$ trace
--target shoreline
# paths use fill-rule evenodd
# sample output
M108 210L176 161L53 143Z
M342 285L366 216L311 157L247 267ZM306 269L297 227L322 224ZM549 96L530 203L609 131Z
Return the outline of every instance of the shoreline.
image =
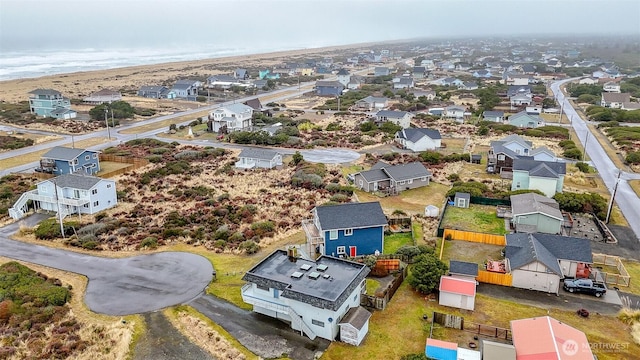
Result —
M203 59L120 67L98 70L82 71L0 81L0 101L15 103L28 100L28 92L38 88L51 88L59 91L67 98L81 98L101 89L127 90L131 91L143 85L159 85L177 78L200 77L230 72L239 67L270 67L287 60L291 60L301 57L323 54L327 56L336 56L339 52L347 50L358 50L393 43L400 43L405 40L372 42L304 49L278 51L243 55L237 55Z

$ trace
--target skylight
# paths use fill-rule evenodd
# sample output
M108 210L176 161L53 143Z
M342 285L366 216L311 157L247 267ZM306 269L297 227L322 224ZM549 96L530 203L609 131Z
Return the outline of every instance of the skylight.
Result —
M320 273L313 271L315 272L311 272L308 276L310 278L316 280L319 278L321 274Z
M301 270L306 271L310 269L311 269L311 265L307 264L302 264L300 267Z
M297 271L293 273L292 272L291 277L296 278L301 278L303 275L303 273Z
M319 271L323 272L327 270L329 266L322 264L316 266L316 270Z

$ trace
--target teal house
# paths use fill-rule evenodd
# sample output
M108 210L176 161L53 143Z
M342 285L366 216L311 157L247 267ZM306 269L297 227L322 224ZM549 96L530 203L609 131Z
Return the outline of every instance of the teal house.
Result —
M38 116L47 117L52 117L58 119L70 119L75 118L77 114L74 110L71 110L71 104L69 99L62 96L62 94L58 91L50 89L37 89L29 92L29 100L30 112Z

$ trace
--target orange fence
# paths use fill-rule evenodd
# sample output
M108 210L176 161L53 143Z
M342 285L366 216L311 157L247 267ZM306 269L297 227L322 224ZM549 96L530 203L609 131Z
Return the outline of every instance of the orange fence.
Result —
M458 230L449 229L445 229L443 235L443 239L454 240L461 240L470 242L474 242L487 244L505 246L506 244L505 237L504 235L500 235L481 233Z
M486 271L484 270L479 270L478 275L475 279L479 282L485 283L494 284L505 286L512 286L512 274L506 274Z
M376 267L380 267L385 269L388 271L395 271L400 270L400 260L398 259L378 259L376 262Z

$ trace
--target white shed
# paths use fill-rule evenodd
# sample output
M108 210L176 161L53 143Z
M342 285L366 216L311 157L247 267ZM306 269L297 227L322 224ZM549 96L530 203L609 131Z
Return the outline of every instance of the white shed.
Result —
M428 217L438 217L439 213L439 208L433 205L427 205L425 208L425 216Z
M352 307L345 315L345 316L339 324L340 330L340 341L357 346L362 342L368 331L369 320L372 314L363 307Z
M449 276L441 276L439 290L439 304L452 307L469 310L474 310L476 290L476 283L475 279L466 279Z

